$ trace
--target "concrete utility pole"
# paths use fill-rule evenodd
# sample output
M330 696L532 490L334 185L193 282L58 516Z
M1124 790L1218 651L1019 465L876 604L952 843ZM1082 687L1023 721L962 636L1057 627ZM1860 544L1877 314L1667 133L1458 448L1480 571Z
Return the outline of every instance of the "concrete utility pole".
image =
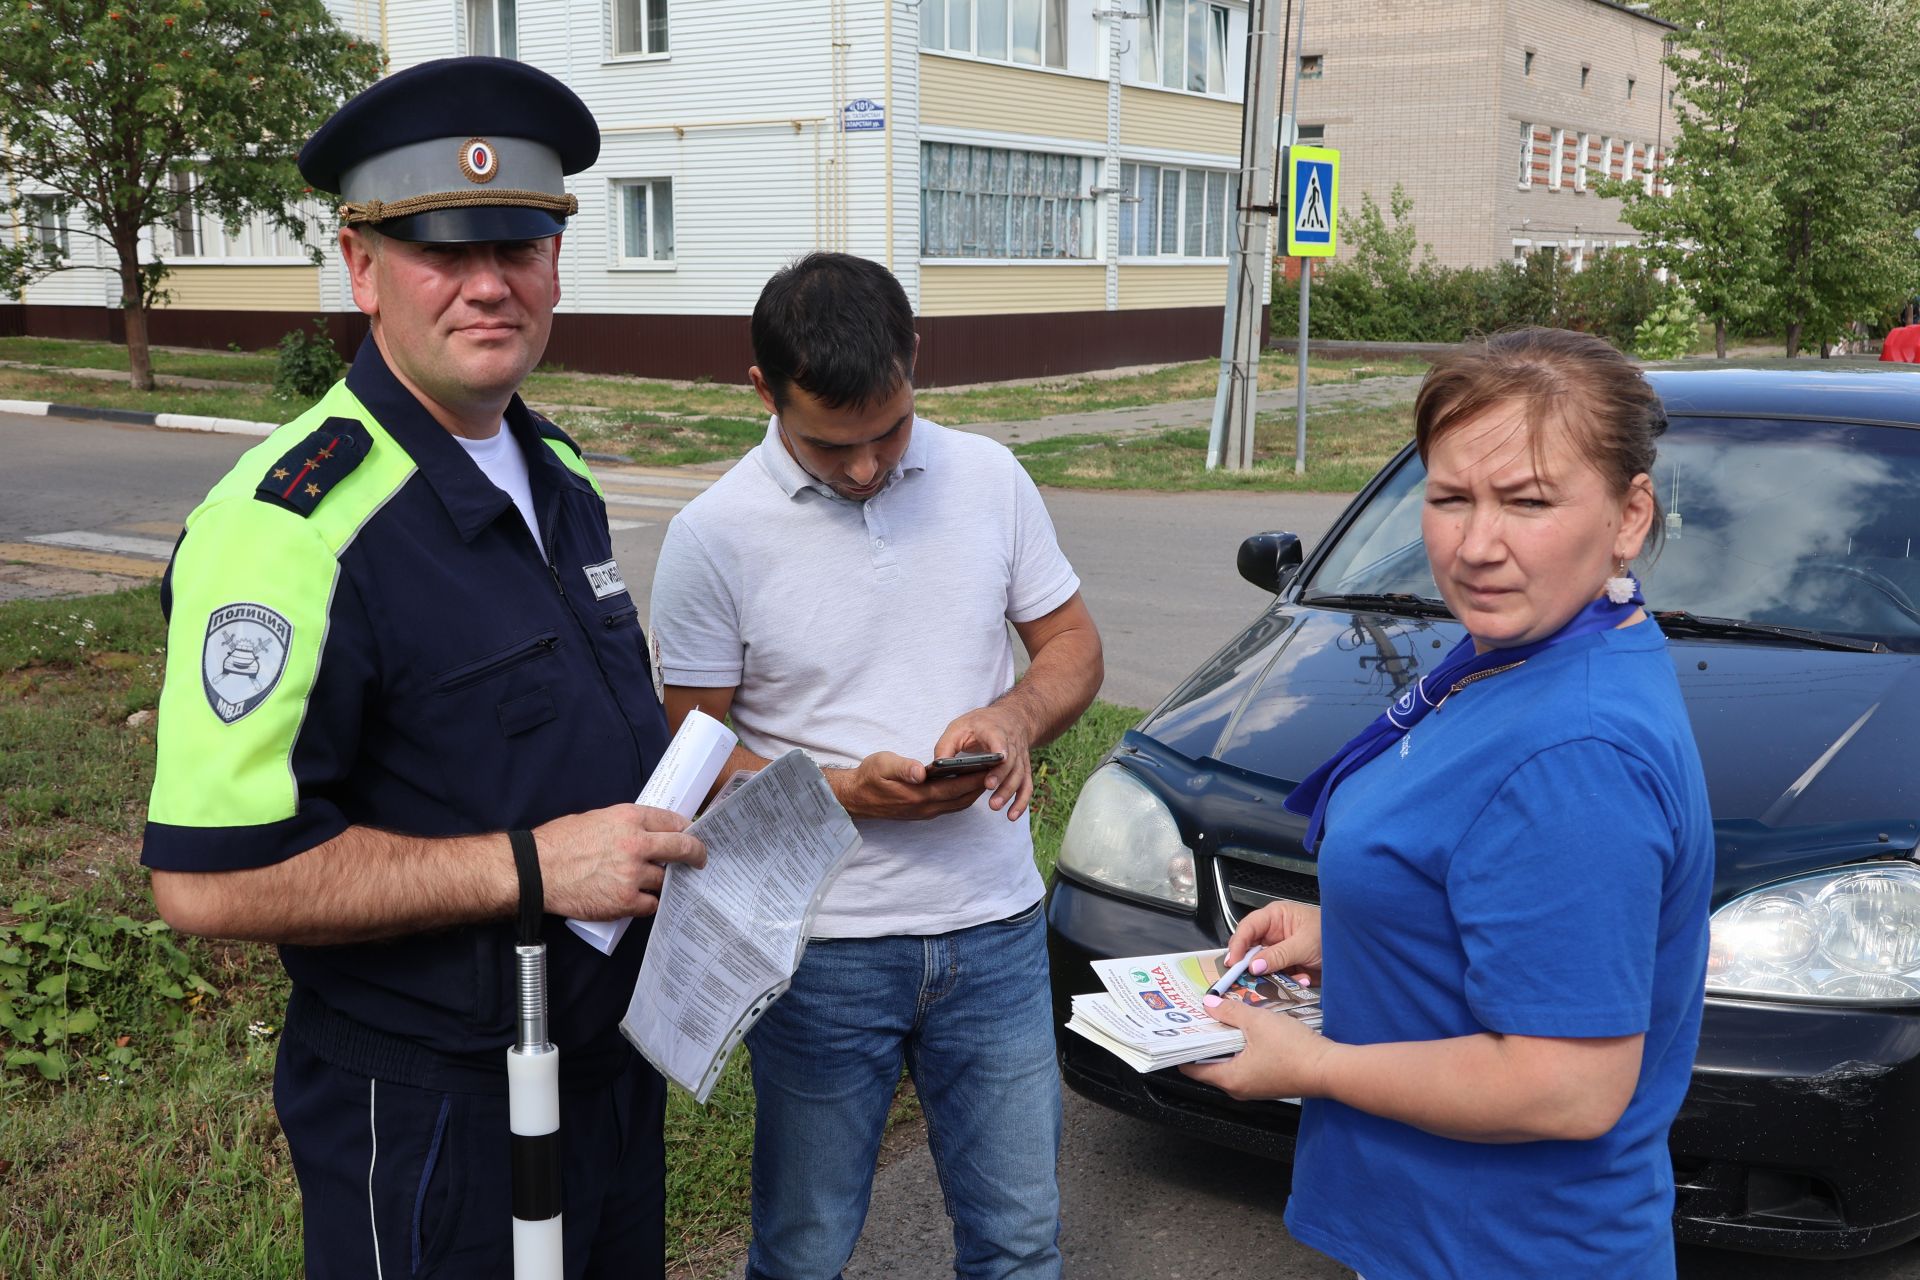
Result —
M1295 475L1303 475L1305 471L1310 295L1312 260L1304 257L1300 259L1299 310L1297 332L1297 385ZM1300 57L1304 52L1304 14L1305 0L1301 0L1293 81L1293 117L1298 121L1300 87L1298 69ZM1292 217L1293 194L1289 191L1287 216Z
M1221 367L1209 439L1206 468L1249 469L1253 462L1258 363L1264 335L1261 331L1261 298L1271 271L1271 219L1276 211L1275 183L1281 37L1277 15L1281 0L1251 0L1243 113L1242 155L1234 233L1229 249L1228 289L1223 326Z

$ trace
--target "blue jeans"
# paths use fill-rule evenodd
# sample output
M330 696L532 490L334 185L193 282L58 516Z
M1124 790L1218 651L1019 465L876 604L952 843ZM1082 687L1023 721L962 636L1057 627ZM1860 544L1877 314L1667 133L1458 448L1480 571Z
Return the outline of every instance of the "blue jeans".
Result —
M957 1276L1001 1279L1059 1277L1057 1164L1061 1119L1042 909L1037 906L1008 919L940 935L811 941L791 987L747 1034L757 1102L748 1280L835 1280L852 1254L867 1213L878 1149L904 1060L928 1122L929 1141L954 1231Z

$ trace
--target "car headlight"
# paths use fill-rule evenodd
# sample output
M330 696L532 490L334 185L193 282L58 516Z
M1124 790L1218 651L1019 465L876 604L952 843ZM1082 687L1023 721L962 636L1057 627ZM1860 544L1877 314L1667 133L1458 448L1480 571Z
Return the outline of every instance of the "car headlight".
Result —
M1752 996L1821 1003L1920 1003L1920 868L1908 864L1872 863L1817 873L1749 892L1713 914L1706 990L1713 995Z
M1132 895L1195 910L1198 904L1194 856L1166 805L1129 771L1111 763L1094 771L1082 788L1063 837L1058 861L1060 868L1076 876Z

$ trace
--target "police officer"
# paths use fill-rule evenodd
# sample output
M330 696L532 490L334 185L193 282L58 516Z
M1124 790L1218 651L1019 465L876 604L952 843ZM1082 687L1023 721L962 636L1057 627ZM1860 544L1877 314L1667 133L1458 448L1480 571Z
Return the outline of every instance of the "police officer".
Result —
M651 913L666 863L705 860L677 816L632 805L667 740L635 607L612 553L605 505L572 440L523 405L515 390L544 352L559 291L556 254L573 201L562 180L596 160L599 131L582 101L552 77L513 60L466 57L421 65L388 78L347 103L305 145L299 167L315 188L342 195L340 249L371 332L342 383L240 461L190 516L165 582L170 631L157 769L143 851L161 916L183 932L277 943L292 985L275 1076L275 1100L303 1193L308 1276L501 1275L511 1270L509 1138L502 1050L515 1039L511 921L525 896L544 903L553 1041L560 1046L567 1276L663 1274L663 1084L616 1032L646 944L641 926L605 957L560 926L559 916L604 920Z

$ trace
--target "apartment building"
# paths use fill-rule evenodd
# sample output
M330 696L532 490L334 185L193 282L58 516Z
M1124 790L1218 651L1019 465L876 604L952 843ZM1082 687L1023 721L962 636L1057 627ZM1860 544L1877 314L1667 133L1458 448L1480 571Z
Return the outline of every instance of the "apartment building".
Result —
M1636 7L1604 0L1338 0L1309 5L1300 60L1299 111L1302 139L1342 149L1342 204L1351 212L1366 193L1384 209L1396 183L1413 199L1413 221L1440 263L1480 267L1551 247L1577 269L1593 254L1638 242L1638 233L1619 220L1619 201L1597 194L1601 177L1634 178L1652 188L1674 133L1674 116L1662 57L1670 26Z
M518 57L552 72L580 93L602 125L600 161L568 182L581 207L567 232L550 360L571 369L740 380L749 361L747 321L762 283L780 265L817 246L883 261L901 280L920 318L919 382L934 386L1202 356L1217 352L1237 170L1248 11L1246 0L1095 0L800 0L780 6L737 0L329 0L340 23L387 48L394 69L465 52ZM232 229L189 215L155 233L172 298L150 321L155 342L256 347L321 315L343 344L363 333L336 251L315 267L288 238L261 224ZM118 338L117 282L84 236L68 240L79 264L0 304L0 332ZM49 212L12 233L56 237L69 232Z

